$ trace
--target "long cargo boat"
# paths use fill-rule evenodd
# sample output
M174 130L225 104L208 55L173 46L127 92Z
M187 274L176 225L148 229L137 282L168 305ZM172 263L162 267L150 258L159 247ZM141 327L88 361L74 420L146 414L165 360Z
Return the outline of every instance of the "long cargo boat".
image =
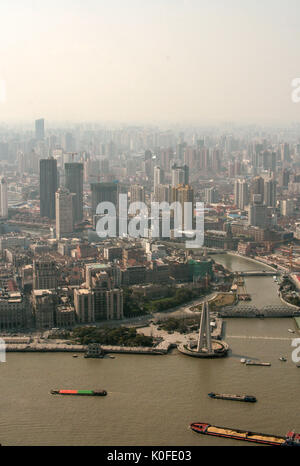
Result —
M208 394L209 397L215 399L219 399L235 401L246 402L255 402L257 401L256 397L250 395L246 395L226 394L217 394L213 392L212 392Z
M190 428L195 432L200 434L233 439L246 441L259 444L263 444L273 446L300 446L300 434L296 433L292 431L288 432L285 437L269 434L265 434L241 430L215 426L205 423L191 423Z
M267 362L260 362L250 361L246 361L245 365L248 366L259 366L270 367L271 365L271 363Z
M108 393L104 390L51 390L50 393L54 395L60 395L87 396L106 396L107 394Z

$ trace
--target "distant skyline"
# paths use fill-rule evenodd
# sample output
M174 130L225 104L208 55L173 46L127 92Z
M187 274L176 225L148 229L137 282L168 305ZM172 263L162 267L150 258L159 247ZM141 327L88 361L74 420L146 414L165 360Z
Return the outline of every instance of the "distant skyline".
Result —
M296 104L291 101L292 80L300 76L299 50L300 34L298 23L300 12L300 0L263 0L259 2L248 0L129 0L42 0L2 0L0 7L1 26L0 31L0 122L29 121L44 118L48 121L95 121L128 122L158 124L162 122L189 124L215 124L219 122L264 123L284 124L293 121L300 121L300 103Z

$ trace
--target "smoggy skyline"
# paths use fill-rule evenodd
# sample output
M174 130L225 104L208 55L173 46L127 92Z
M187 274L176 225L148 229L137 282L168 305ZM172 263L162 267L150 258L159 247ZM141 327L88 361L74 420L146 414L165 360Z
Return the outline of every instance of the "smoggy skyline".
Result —
M151 2L144 0L97 0L30 1L18 0L2 0L0 8L1 25L0 32L0 121L31 120L42 116L49 120L70 120L119 121L156 123L161 121L195 123L231 121L283 123L300 120L300 103L296 104L291 101L291 81L300 75L298 46L300 35L298 24L300 9L299 0L263 0L259 3L248 0L225 0L155 0Z

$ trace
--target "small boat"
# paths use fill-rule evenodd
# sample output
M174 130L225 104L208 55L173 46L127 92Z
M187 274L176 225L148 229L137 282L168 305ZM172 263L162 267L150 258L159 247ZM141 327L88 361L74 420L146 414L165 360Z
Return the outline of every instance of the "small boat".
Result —
M280 361L285 362L287 361L287 358L282 356L282 357L279 358Z
M75 358L78 358L78 355L75 354L71 357Z
M108 393L104 390L52 390L49 392L53 395L60 395L87 396L106 396L107 394Z
M288 329L289 334L290 333L293 333L294 335L295 331L296 330L291 329Z
M235 401L248 402L255 402L257 401L256 397L250 395L246 395L226 394L217 394L213 392L212 392L208 394L209 397L215 399L219 399Z
M245 358L241 358L243 359L240 359L240 363L245 364L246 363L246 359Z

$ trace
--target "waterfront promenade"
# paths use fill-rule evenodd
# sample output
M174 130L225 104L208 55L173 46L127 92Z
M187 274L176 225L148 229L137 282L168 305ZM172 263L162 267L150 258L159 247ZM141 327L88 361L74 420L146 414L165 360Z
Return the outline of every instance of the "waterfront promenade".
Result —
M9 352L34 353L32 352L45 353L57 353L61 352L72 353L85 353L89 349L87 345L68 344L58 343L41 343L31 342L33 343L26 344L12 343L6 344L6 351ZM157 354L160 355L167 354L173 343L167 341L163 341L154 347L129 347L123 346L101 345L101 347L105 353L113 353L136 354L149 354L153 355Z

